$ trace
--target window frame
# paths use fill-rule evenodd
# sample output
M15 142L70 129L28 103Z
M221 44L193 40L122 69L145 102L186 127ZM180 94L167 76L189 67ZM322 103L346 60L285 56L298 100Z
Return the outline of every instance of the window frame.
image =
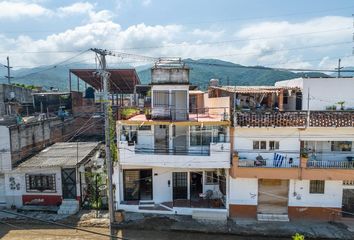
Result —
M280 146L280 141L270 140L272 141L268 141L268 150L271 151L279 150ZM275 144L273 146L273 148L271 148L271 143Z
M26 185L26 192L38 192L51 193L55 193L57 192L56 185L56 175L57 174L54 173L50 174L27 174L25 175ZM42 185L47 185L51 185L53 186L48 186L46 187ZM33 180L31 179L34 178ZM31 186L34 185L36 186ZM46 184L45 183L46 180Z
M353 146L353 142L351 141L331 141L331 152L352 152ZM350 146L350 148L346 149L343 150L343 146L341 149L341 144L345 145L346 144ZM335 145L336 142L339 145Z
M205 171L205 185L217 185L219 182L219 178L216 170L212 171ZM211 174L211 176L209 175L208 177L208 174Z
M309 193L312 194L324 194L325 192L325 181L323 180L310 180L309 183Z

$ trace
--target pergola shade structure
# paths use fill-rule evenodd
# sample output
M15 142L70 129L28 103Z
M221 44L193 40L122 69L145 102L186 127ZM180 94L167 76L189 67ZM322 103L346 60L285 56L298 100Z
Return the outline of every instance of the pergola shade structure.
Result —
M109 86L109 92L112 94L130 94L134 93L135 85L140 84L140 80L135 69L106 69L110 73ZM70 92L71 90L71 73L73 74L83 81L91 86L97 90L103 90L103 85L97 69L70 69L69 76L69 80Z

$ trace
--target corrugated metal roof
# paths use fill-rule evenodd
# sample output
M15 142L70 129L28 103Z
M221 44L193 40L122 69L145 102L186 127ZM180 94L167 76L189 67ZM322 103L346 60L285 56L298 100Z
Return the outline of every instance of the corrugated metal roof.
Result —
M46 148L39 153L20 164L16 169L31 168L38 167L62 167L75 166L79 163L83 161L99 144L99 142L60 142Z
M210 88L215 89L217 89L229 92L236 93L276 93L280 91L281 90L296 90L300 88L296 87L278 86L277 86L210 86Z

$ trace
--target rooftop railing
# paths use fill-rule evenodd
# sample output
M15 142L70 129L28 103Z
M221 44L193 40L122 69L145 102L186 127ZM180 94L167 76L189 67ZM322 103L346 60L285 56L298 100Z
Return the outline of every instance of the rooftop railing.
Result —
M311 160L307 162L307 167L310 168L319 168L332 169L330 168L339 169L354 169L354 162L352 161L347 161L329 160L320 160L322 161L315 160Z
M314 127L354 127L354 111L329 111L310 111L309 113L306 111L288 111L274 112L270 111L242 112L235 112L234 125L241 127L307 127L305 126Z

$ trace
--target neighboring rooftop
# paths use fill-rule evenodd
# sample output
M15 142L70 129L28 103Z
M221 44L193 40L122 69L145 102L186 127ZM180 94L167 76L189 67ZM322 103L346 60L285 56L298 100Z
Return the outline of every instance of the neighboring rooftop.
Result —
M54 144L51 146L46 148L34 156L28 159L19 165L16 169L32 168L55 167L75 167L79 163L84 162L94 152L98 149L99 142L60 142Z
M288 86L211 86L208 88L215 89L216 89L233 93L276 93L280 91L281 90L295 90L299 89L298 87Z
M118 93L129 94L134 93L134 89L136 85L140 84L140 80L135 69L106 69L110 73L109 90L110 93ZM98 70L96 69L70 69L70 73L72 73L85 82L90 85L97 90L102 90L103 88L102 82L99 75L97 74Z

